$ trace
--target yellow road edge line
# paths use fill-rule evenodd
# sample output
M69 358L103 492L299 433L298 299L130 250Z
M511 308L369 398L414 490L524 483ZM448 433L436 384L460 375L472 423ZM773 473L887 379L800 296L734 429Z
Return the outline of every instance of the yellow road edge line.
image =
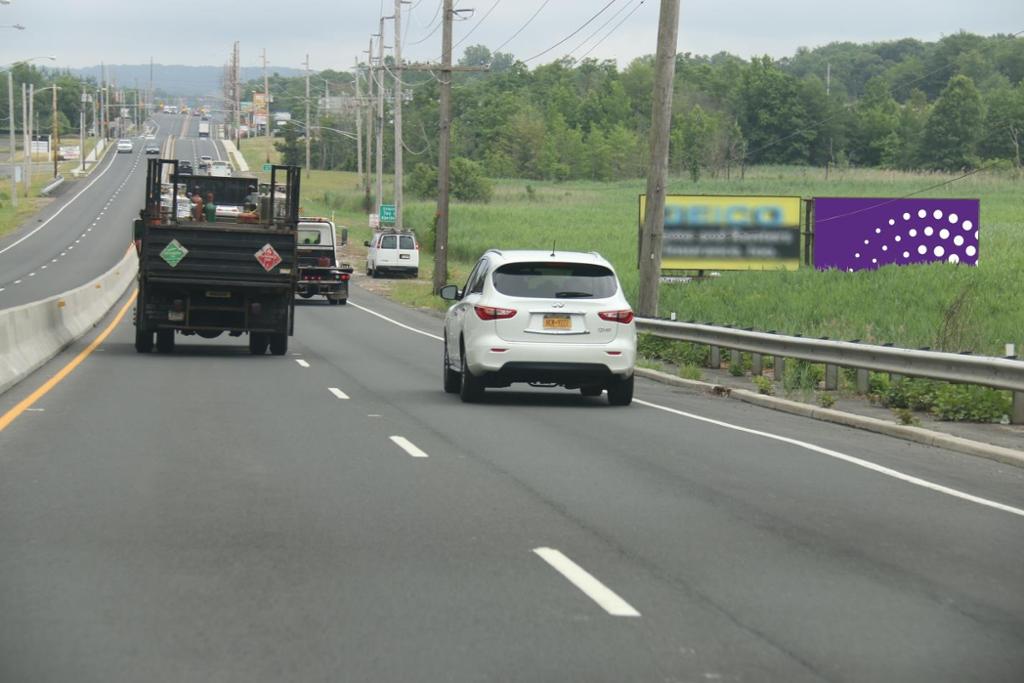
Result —
M0 432L4 431L14 420L31 407L71 373L110 335L126 314L136 299L139 290L134 290L128 300L112 321L91 343L72 360L41 386L0 417Z

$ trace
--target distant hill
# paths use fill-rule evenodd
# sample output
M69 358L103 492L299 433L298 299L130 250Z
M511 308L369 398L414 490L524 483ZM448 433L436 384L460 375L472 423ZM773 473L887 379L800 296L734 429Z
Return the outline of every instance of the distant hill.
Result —
M221 80L224 73L225 66L194 66L154 64L152 68L154 90L173 96L197 97L202 96L218 96L222 91ZM134 87L137 82L140 87L145 87L149 83L150 73L150 64L137 65L105 65L107 78L111 81L123 86ZM99 80L101 67L96 66L69 70L75 75ZM289 67L276 67L268 65L267 70L270 75L275 73L290 77L303 74L302 70ZM252 79L262 77L263 71L261 67L241 67L241 78L243 82Z

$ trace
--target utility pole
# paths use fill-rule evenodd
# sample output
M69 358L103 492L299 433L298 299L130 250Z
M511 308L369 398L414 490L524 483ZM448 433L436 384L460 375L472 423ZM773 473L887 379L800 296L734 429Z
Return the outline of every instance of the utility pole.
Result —
M447 260L447 252L449 217L449 178L450 148L452 57L452 37L453 5L452 0L444 0L443 6L442 51L442 63L440 89L440 127L438 185L438 201L436 215L435 248L435 261L433 277L433 291L437 294L446 283L448 275Z
M14 100L13 77L13 66L12 64L7 73L8 86L9 122L9 156L10 168L11 200L13 208L17 208L18 200L17 183L14 170L15 166L15 149Z
M442 21L442 64L412 64L402 66L405 71L441 71L440 83L439 122L438 197L435 224L435 252L433 282L433 290L436 294L447 281L447 251L449 220L449 188L451 101L451 84L453 72L472 72L487 71L489 67L463 66L452 66L452 25L454 14L472 10L454 10L452 0L443 0Z
M79 154L80 158L80 171L85 172L85 130L86 108L90 97L84 88L83 82L83 89L80 95L80 150Z
M309 118L310 110L309 103L310 95L309 72L309 56L307 52L305 63L305 156L306 176L309 180L311 171L310 140L312 128Z
M354 81L356 105L356 118L357 166L357 175L361 180L363 175L362 140L362 117L363 115L359 84L360 76L360 68L357 56L355 62L354 77Z
M267 151L266 162L270 164L270 152L272 148L272 139L270 125L270 100L269 85L267 71L266 49L264 47L261 52L261 56L263 72L264 88L265 122L265 134L267 146Z
M26 197L30 192L33 159L32 156L32 143L34 136L34 83L30 83L28 91L28 129L29 151L27 158L27 169L25 181L25 187Z
M376 204L377 214L380 215L380 207L383 202L383 140L384 118L384 37L383 33L384 21L392 17L380 17L378 52L377 77L377 98L376 155Z
M833 156L833 138L830 134L829 143L829 157L826 163L825 179L828 180L830 173L830 168L832 164ZM828 104L830 98L831 64L827 62L826 81L826 99Z
M367 118L365 153L365 174L364 178L365 198L365 207L368 212L372 212L372 204L370 192L370 173L374 133L374 118L371 114L370 105L372 101L374 84L373 77L373 37L370 36L367 63L367 104L366 108Z
M27 85L24 81L22 84L22 128L23 148L24 160L23 158L25 172L23 180L23 184L26 197L28 197L30 192L29 169L29 160L31 149L31 144L29 136L28 107L28 89Z
M394 54L395 64L393 98L395 159L394 164L394 185L395 227L400 230L403 228L403 177L404 173L403 160L402 111L402 96L403 90L401 44L401 6L404 0L395 0L394 21Z
M234 119L235 144L236 148L240 150L240 144L241 136L240 129L241 123L240 100L240 54L239 41L235 41L233 51L233 71L232 75L233 91Z
M51 149L53 161L53 177L56 178L58 174L58 157L59 133L58 120L57 97L58 88L55 84L52 88L52 130Z
M640 242L640 248L638 312L640 316L655 317L658 313L662 242L664 230L664 212L668 167L668 155L679 17L679 0L661 0L653 95L652 123L650 135L650 164L647 182L645 220Z

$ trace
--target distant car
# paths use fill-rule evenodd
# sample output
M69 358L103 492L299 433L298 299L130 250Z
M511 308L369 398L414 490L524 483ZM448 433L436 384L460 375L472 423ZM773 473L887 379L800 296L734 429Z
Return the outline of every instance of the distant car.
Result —
M446 393L459 393L464 402L479 401L487 387L504 387L516 383L559 385L596 398L606 389L610 405L627 406L633 399L636 338L634 316L611 264L597 253L532 251L502 251L491 249L481 256L463 288L451 284L440 289L441 298L454 302L445 315L444 330L443 386Z
M418 277L419 269L419 245L414 234L410 232L397 232L392 230L375 233L372 240L363 243L369 248L367 252L366 273L376 279L385 273L403 273Z
M144 137L144 139L148 141L155 140L156 138L155 134L151 133L147 133Z
M149 145L145 147L144 152L147 155L160 155L160 147L153 145Z
M218 160L209 162L209 175L217 177L232 177L232 169L229 162L221 160Z
M120 139L117 143L117 153L132 153L134 148L133 147L133 143L128 139Z
M181 175L191 175L193 172L193 167L191 162L186 160L179 160L178 165L178 173Z

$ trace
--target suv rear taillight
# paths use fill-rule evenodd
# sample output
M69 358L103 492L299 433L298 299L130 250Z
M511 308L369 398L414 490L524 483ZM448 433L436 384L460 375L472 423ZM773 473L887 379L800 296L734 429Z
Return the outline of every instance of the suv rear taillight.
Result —
M623 309L625 310L607 311L599 312L598 314L601 319L611 322L615 322L623 324L627 324L633 321L634 317L633 311L629 309Z
M504 308L475 305L474 309L478 318L485 321L489 320L506 319L514 317L517 314L515 309Z

